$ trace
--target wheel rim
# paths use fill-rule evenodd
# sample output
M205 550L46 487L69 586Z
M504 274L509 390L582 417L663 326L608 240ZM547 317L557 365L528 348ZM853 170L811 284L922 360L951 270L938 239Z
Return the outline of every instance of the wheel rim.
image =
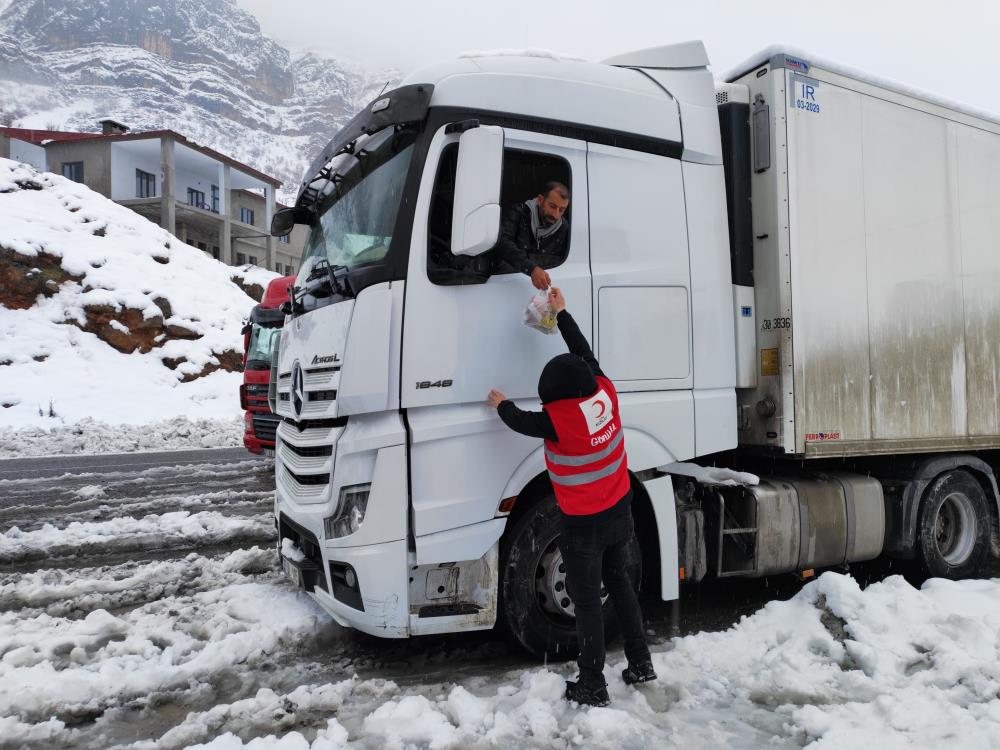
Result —
M541 609L549 616L559 621L571 620L575 619L575 607L566 589L566 567L555 537L543 548L536 565L535 584L536 595ZM602 605L608 600L608 594L602 583L601 594Z
M975 545L976 537L976 517L972 502L969 497L962 493L955 492L946 496L938 510L934 525L935 540L939 554L951 566L961 565L968 560Z

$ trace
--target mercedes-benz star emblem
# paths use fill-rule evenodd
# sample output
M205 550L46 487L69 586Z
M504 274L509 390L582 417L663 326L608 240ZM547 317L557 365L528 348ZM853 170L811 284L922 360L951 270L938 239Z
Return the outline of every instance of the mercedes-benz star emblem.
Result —
M305 398L304 375L299 361L294 361L292 372L291 395L292 406L296 419L300 418Z

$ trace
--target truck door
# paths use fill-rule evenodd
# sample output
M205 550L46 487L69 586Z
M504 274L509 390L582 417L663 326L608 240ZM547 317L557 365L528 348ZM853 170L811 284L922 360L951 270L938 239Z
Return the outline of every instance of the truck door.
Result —
M694 456L690 276L684 186L680 161L666 156L589 143L588 170L595 347L600 364L622 395L623 418L660 439L676 458Z
M450 226L459 133L446 134L443 126L432 138L417 201L406 286L401 396L411 429L411 489L415 535L419 536L493 518L501 494L514 471L541 443L509 432L484 401L493 386L526 408L538 408L537 381L545 362L566 350L559 334L544 335L521 324L524 310L536 291L527 276L499 265L493 250L476 258L456 257L450 254ZM572 313L587 336L593 335L585 141L505 128L503 183L500 202L503 210L536 197L547 180L563 181L570 189L570 204L565 218L570 228L569 246L565 258L548 269L554 284L562 288Z

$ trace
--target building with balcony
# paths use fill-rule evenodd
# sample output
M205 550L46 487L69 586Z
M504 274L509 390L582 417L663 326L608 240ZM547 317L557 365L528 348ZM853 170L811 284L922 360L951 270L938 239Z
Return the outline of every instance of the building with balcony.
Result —
M286 238L274 238L268 233L273 212L279 207L274 197L280 181L230 157L193 142L173 130L159 130L133 133L125 126L112 120L101 120L102 133L85 133L0 127L0 156L31 164L38 169L62 174L149 218L182 240L231 265L253 264L287 275L297 272L307 231L302 225Z

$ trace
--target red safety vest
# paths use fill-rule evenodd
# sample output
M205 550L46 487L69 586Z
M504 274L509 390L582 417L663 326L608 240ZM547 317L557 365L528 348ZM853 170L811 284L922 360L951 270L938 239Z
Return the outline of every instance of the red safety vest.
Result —
M597 389L591 397L563 399L544 405L558 437L558 442L545 441L545 455L548 471L560 510L569 515L591 515L607 509L619 501L630 489L622 425L616 392L611 380L597 376Z

